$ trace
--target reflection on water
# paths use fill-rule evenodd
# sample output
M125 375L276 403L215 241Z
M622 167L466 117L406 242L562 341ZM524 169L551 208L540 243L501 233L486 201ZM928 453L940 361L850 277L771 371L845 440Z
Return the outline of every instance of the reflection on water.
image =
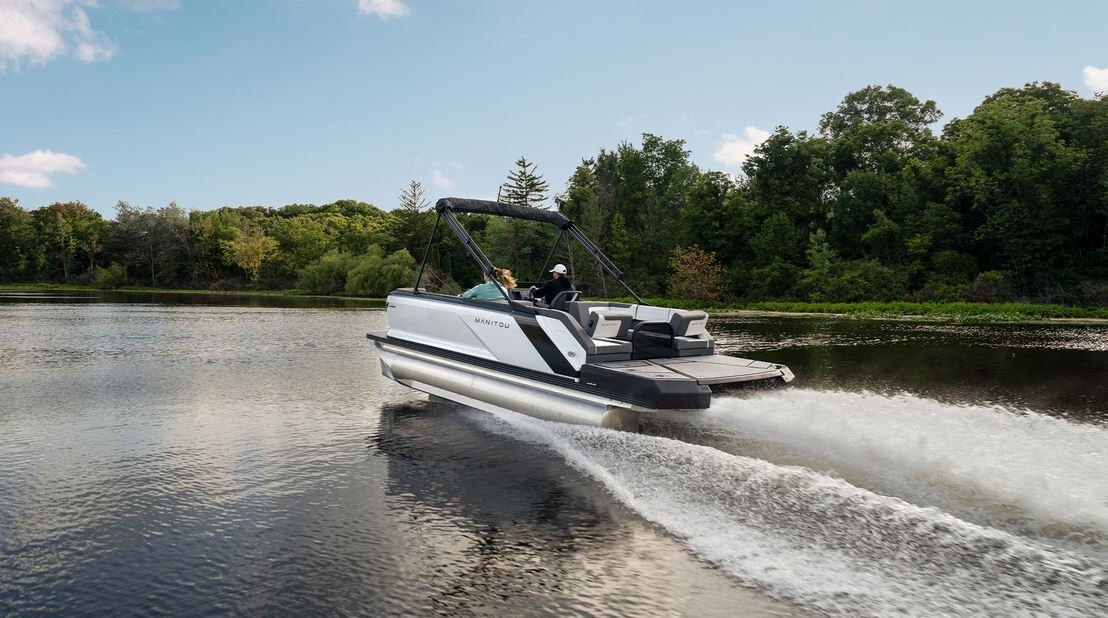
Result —
M722 351L787 364L797 376L796 385L813 388L899 392L904 391L949 402L995 403L1024 408L1088 422L1108 422L1108 338L1108 327L1060 325L968 325L818 318L725 317L712 321L718 348Z
M496 438L453 410L428 405L421 396L382 378L363 333L384 328L384 312L134 304L23 302L0 306L0 613L288 614L569 613L609 615L705 614L802 615L804 611L778 604L691 556L684 545L608 496L604 490L540 448Z
M680 547L641 521L603 490L540 448L511 441L493 440L463 412L449 406L383 406L379 431L371 438L370 447L388 456L387 500L392 517L412 528L402 533L405 559L424 568L412 570L407 586L429 608L445 614L510 614L522 611L521 599L541 594L541 611L556 615L605 615L726 614L741 606L754 615L769 610L773 605L738 588L720 574L692 563ZM431 568L434 577L419 576L419 571Z
M791 388L720 395L708 411L650 416L641 436L444 407L383 378L363 333L384 328L385 313L328 306L214 306L147 299L123 304L96 299L8 297L0 307L0 613L310 614L803 615L1108 615L1108 381L1107 328L1062 325L977 326L796 318L717 318L714 331L721 350L790 364L799 378Z

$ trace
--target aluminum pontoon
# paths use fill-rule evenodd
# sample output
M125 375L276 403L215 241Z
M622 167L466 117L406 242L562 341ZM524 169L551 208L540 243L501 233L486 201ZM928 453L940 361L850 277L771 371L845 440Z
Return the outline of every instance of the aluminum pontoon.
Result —
M716 354L713 339L706 329L707 313L648 305L623 280L623 274L570 220L557 212L499 202L444 197L436 202L437 220L414 287L394 290L387 299L388 331L367 334L379 356L383 375L399 383L444 399L486 411L509 410L550 420L636 431L640 414L660 410L688 410L708 408L714 388L740 384L792 381L793 373L783 365ZM430 292L419 287L440 223L445 222L486 275L494 267L454 214L475 213L549 223L561 229L550 256L565 236L573 240L636 299L636 303L585 301L577 291L559 293L548 305L531 299L527 289L507 289L496 283L505 299L493 301L467 299Z

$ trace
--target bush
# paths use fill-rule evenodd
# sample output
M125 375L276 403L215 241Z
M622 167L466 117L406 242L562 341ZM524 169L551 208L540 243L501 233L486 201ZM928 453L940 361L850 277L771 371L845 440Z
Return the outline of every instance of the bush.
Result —
M124 266L113 262L108 268L96 267L93 275L92 284L95 287L101 289L117 289L126 283L126 270Z
M434 267L430 264L426 264L420 284L420 288L429 292L450 295L459 295L463 290L460 284L459 284L447 274Z
M836 279L833 300L851 302L866 300L892 300L902 298L905 292L904 274L880 264L877 260L860 260L844 262L841 274Z
M906 287L906 275L881 264L875 259L832 262L829 266L805 270L799 280L810 301L815 302L855 302L865 300L891 300L903 297Z
M778 260L768 265L754 269L751 273L751 282L753 290L755 296L777 298L789 297L797 284L801 269L791 263Z
M945 277L948 283L965 283L970 281L976 273L976 262L972 256L952 250L944 250L936 253L932 259L934 270Z
M355 258L347 254L332 251L300 270L297 285L300 290L312 294L330 294L345 288L347 281L347 275L355 262Z
M703 251L697 245L689 248L677 247L672 251L669 261L670 272L668 293L671 297L701 300L717 300L722 296L723 288L721 281L721 266L713 253Z
M395 252L386 257L382 257L380 247L372 246L369 251L348 273L345 288L347 294L360 296L383 297L396 288L410 286L415 276L415 261L407 251L403 249Z
M978 275L969 288L966 294L967 301L991 303L1008 301L1012 299L1014 295L1013 289L1005 273L998 271L985 271Z
M931 279L919 290L913 295L915 300L927 302L940 302L949 303L964 300L969 286L966 284L948 283L944 277L940 276Z
M1100 307L1108 307L1108 283L1096 281L1087 281L1082 283L1079 289L1079 293L1082 303L1089 306Z

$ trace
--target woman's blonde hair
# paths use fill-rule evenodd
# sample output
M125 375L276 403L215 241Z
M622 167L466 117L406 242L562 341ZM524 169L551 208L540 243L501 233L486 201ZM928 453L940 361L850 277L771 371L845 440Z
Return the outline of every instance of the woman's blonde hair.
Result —
M506 288L516 288L516 281L510 270L493 267L493 273L497 280Z

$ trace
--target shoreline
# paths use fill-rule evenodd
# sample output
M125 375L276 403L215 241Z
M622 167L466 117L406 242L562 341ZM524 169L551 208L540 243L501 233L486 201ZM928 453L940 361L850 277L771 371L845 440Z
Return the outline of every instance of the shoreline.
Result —
M746 305L716 305L664 298L646 298L646 302L657 305L702 310L715 316L780 317L921 321L936 321L982 323L1032 323L1108 325L1108 308L1090 308L1028 303L946 303L878 302L866 301L850 303L759 302ZM325 295L301 293L297 290L202 290L130 286L109 290L87 285L31 283L27 284L0 284L0 292L83 292L137 294L165 294L320 299L336 299L383 303L385 298L353 296L341 294ZM632 299L612 299L626 302Z
M340 294L326 295L301 293L297 290L218 290L167 288L157 288L138 286L126 286L116 289L103 289L88 285L72 284L52 284L34 283L32 284L0 284L0 292L78 292L152 294L206 295L215 296L248 296L281 298L328 299L338 298L359 301L384 302L386 298L351 296Z

